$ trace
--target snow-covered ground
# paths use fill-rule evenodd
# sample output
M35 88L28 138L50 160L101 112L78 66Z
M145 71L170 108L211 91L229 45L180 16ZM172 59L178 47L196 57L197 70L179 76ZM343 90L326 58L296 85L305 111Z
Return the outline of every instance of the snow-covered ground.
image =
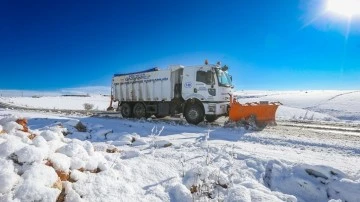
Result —
M141 120L61 115L57 114L0 109L0 201L55 201L60 194L67 201L301 201L360 201L360 100L358 91L333 91L283 92L264 91L260 92L238 92L241 102L266 100L283 102L277 113L278 125L266 128L262 131L253 131L242 128L228 128L203 124L196 126L189 125L183 120L172 121L166 120ZM25 117L28 121L29 133L23 132L24 127L15 122L20 117ZM65 98L68 105L75 106L76 101ZM22 98L12 98L11 103L18 99L20 106ZM60 107L54 102L50 109ZM79 127L79 121L87 128ZM333 114L331 109L339 111Z

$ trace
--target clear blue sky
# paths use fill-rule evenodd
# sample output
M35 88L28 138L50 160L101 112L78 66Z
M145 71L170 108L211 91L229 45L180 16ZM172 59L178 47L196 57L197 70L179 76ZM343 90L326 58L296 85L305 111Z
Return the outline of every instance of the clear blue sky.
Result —
M202 64L206 57L213 63L219 60L228 65L235 81L236 89L278 89L282 90L301 89L360 89L360 21L359 16L354 17L350 23L344 17L327 14L320 15L324 8L325 1L317 0L277 0L273 1L263 0L214 1L190 0L172 1L166 0L90 1L63 1L26 1L6 0L0 2L0 89L19 89L44 90L93 85L109 86L113 73L123 73L145 69L156 66L165 67L170 64L182 64L189 65ZM351 30L347 29L349 23Z

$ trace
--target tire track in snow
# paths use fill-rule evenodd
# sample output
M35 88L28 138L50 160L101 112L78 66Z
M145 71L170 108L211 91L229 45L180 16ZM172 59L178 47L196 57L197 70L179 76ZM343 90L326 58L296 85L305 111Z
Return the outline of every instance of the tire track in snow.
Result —
M360 136L360 127L357 125L352 126L352 127L349 125L346 126L342 125L330 124L332 125L327 124L311 123L307 123L289 122L278 122L279 127L280 126L284 126L297 128L302 129L306 128L307 129L311 129L325 131L336 131L347 132L358 133L358 136Z

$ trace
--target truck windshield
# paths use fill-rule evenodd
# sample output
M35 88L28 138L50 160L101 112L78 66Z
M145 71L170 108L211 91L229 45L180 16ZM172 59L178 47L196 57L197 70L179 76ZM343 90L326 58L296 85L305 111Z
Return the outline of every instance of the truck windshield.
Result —
M232 83L229 75L227 71L223 71L220 69L216 69L216 74L218 79L219 85L220 86L224 86L228 87L232 86Z

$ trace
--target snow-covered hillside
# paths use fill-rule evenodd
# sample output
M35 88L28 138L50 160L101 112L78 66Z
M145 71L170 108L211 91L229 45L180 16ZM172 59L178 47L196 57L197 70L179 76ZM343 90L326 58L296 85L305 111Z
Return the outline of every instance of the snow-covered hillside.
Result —
M84 95L88 94L93 95L109 95L111 92L111 88L108 86L85 86L87 87L67 88L49 91L43 90L44 91L26 90L18 90L0 89L0 97L29 97L36 96L40 97L49 96L59 96L65 94L80 95Z
M110 96L95 95L91 95L88 97L62 96L56 96L34 97L1 97L0 102L12 105L17 106L32 108L44 109L57 110L61 109L64 110L84 110L84 104L87 103L92 104L94 110L101 110L105 111L108 106L109 108L110 100Z
M110 87L98 86L88 86L90 87L69 88L52 91L34 91L12 90L0 90L0 103L23 107L32 108L55 110L84 110L84 104L87 103L92 104L94 110L106 110L107 107L109 107L111 90Z

